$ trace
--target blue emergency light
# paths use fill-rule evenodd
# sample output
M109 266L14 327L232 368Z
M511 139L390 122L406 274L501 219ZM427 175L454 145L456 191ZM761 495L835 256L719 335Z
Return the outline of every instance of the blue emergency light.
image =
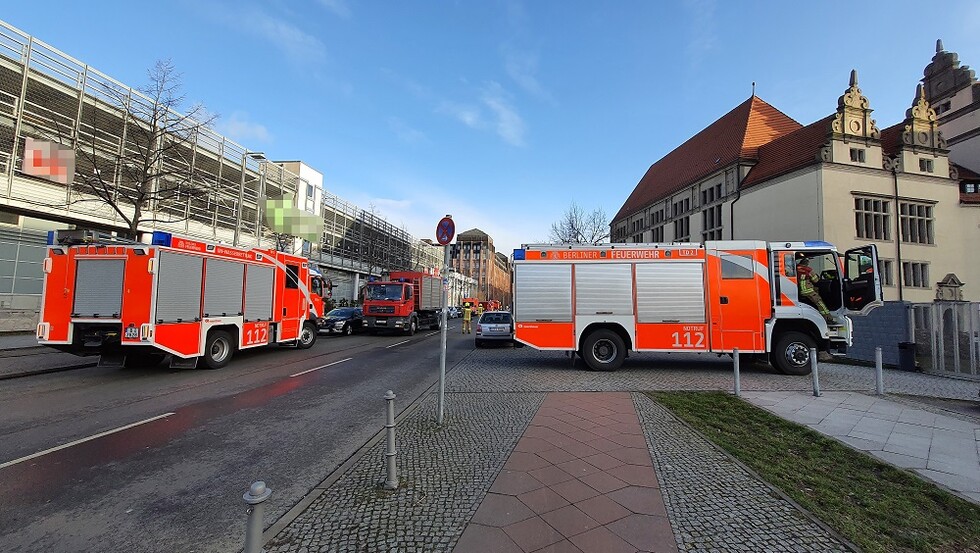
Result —
M514 249L513 252L513 256L514 260L525 260L525 250L523 249Z
M830 248L833 246L829 243L824 241L805 241L804 244L807 247L823 247Z
M161 231L153 231L151 241L151 245L155 245L159 246L170 247L172 239L172 234L167 232Z

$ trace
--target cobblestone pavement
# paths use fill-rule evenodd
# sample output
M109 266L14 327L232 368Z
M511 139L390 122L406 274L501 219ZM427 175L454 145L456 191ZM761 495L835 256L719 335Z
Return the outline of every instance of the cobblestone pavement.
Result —
M850 551L839 540L741 467L661 406L643 394L635 393L633 397L660 480L668 515L672 522L680 551L714 551L817 552Z
M403 552L426 552L451 551L544 398L543 394L515 393L511 394L447 394L445 424L441 429L435 422L437 408L434 395L428 396L417 410L400 422L397 427L399 489L388 493L379 486L385 480L384 441L377 442L347 473L321 495L298 517L266 545L267 552Z
M488 359L486 363L471 362L455 373L447 385L449 391L622 391L655 390L733 390L733 366L731 358L713 355L649 353L631 354L622 369L611 373L586 371L580 359L573 366L570 359L561 352L536 350L527 348L495 348L481 351L470 359ZM913 372L886 369L884 375L886 392L967 400L976 400L980 383ZM821 390L874 391L874 367L822 362L819 367ZM811 376L789 376L776 373L771 368L755 366L742 362L741 367L741 389L747 391L812 390Z
M384 441L379 441L293 520L266 545L267 551L280 553L389 551L396 552L451 551L549 391L731 390L732 382L731 359L697 355L634 354L622 370L611 373L589 372L559 353L505 347L477 350L448 374L445 427L435 426L435 394L431 394L398 425L399 474L402 487L391 493L380 489L384 476ZM647 397L634 393L635 402L657 470L662 477L668 511L680 551L847 551L841 542ZM978 384L916 373L885 371L888 392L973 400ZM823 390L874 390L873 368L825 363L819 367ZM811 377L791 377L743 364L741 384L743 391L810 390Z

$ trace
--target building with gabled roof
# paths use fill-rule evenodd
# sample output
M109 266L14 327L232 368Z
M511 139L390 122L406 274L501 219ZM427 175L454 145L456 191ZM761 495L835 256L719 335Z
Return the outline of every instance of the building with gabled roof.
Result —
M980 137L980 123L973 117L974 130L962 130L963 114L976 109L980 102L964 103L966 93L980 99L971 71L968 79L953 55L938 50L903 121L880 131L872 116L871 102L862 94L855 70L833 113L810 124L800 124L754 95L653 164L636 186L610 224L613 242L698 242L721 239L827 240L842 250L871 242L877 245L885 295L887 300L930 301L936 297L938 276L951 274L965 281L963 299L980 301L980 282L970 283L970 275L980 274L980 258L963 254L974 249L980 234L980 181L974 169L950 162L956 147L965 148L964 165L978 158L972 153L973 137ZM936 114L927 92L937 74L956 74L954 92L947 87L943 101L959 99L951 113L958 114L957 145L951 147L944 138L942 118Z
M474 279L476 283L475 289L469 290L469 297L475 297L479 300L497 300L504 306L512 305L511 276L511 264L509 258L495 251L492 238L485 232L477 228L474 228L457 234L455 243L451 249L451 263L454 270Z

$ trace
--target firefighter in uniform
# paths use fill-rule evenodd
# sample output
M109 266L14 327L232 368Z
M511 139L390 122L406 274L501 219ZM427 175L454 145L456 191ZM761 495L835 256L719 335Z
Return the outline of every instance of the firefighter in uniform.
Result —
M471 325L472 309L470 303L466 302L463 307L462 314L462 333L465 334L471 333Z
M809 299L828 323L835 323L836 321L820 296L816 288L817 278L809 264L809 258L802 258L797 263L797 276L800 296Z

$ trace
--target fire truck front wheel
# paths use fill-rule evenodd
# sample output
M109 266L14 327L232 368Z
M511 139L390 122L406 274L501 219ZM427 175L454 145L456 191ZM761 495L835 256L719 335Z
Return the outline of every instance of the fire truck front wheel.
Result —
M770 356L771 364L778 370L784 374L791 375L806 375L811 372L810 363L810 349L816 347L816 342L810 335L795 331L784 332L776 341L774 348Z
M316 341L318 333L317 326L311 321L305 321L296 344L299 349L307 349L313 346Z
M218 369L224 367L230 360L234 352L234 343L229 332L222 330L214 330L209 333L205 346L203 359L206 367L210 369Z
M598 329L591 333L585 338L580 355L591 370L600 371L612 371L618 369L624 361L626 356L626 347L622 338L616 333L608 329Z

